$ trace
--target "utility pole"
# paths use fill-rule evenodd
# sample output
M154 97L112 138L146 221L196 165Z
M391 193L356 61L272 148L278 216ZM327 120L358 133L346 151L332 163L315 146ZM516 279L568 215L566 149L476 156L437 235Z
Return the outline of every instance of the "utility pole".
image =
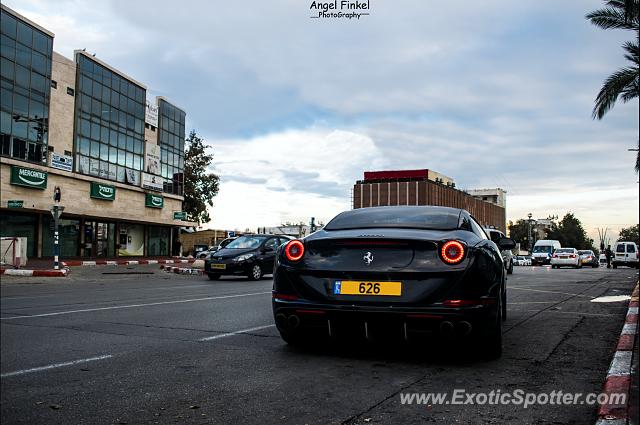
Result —
M531 230L532 217L532 213L529 213L528 216L528 250L530 255L532 252L532 234Z
M60 205L61 197L61 190L59 186L55 186L53 195L54 205L51 210L54 220L54 269L59 271L59 255L60 251L59 246L59 218L63 211L64 211L64 207Z

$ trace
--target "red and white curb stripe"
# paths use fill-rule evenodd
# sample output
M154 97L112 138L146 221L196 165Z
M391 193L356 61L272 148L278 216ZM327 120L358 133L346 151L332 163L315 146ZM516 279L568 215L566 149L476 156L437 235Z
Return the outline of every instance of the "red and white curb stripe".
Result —
M40 277L64 277L69 273L68 269L54 270L38 270L16 269L0 269L0 274L10 276Z
M106 260L84 261L77 261L73 260L64 262L61 264L68 267L85 266L112 265L137 265L160 264L186 264L193 263L197 259L188 259L150 260L142 259L140 260Z
M599 408L597 425L626 425L628 422L628 407L630 392L632 361L634 341L638 325L638 294L639 288L637 284L631 297L625 322L604 384L603 393L610 395L614 393L621 394L626 394L626 405L601 404Z
M202 275L204 274L204 271L200 269L186 268L175 267L171 266L167 266L161 265L160 268L165 270L166 272L170 272L178 274Z

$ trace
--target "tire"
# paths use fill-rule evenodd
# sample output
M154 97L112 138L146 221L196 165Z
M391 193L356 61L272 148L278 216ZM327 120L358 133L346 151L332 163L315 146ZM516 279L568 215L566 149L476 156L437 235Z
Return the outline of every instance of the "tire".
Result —
M247 276L249 280L257 281L261 279L263 275L262 269L258 263L254 263L251 267L248 272Z
M617 269L617 264L613 264L612 268L613 267L615 269Z
M298 346L302 345L303 341L303 340L299 335L281 332L279 332L282 340L291 346Z
M551 268L554 269L558 267L556 265L552 265Z
M581 269L582 268L582 264L580 264L576 266L576 268Z
M502 307L501 305L502 313L502 321L506 321L507 317L507 300L506 287L505 289L502 296Z
M482 358L486 360L494 360L500 358L502 355L502 309L503 311L502 304L498 310L498 316L495 324L487 328L483 336L482 335L483 340L479 341L480 347L479 347L482 354Z
M208 276L209 280L219 280L221 276L220 274L216 273L208 273Z

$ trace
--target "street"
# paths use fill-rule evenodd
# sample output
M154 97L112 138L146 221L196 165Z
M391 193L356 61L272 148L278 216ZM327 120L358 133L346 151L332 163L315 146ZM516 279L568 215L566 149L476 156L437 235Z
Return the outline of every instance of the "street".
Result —
M557 423L594 424L597 414L597 405L536 405L527 407L481 404L451 405L403 405L400 400L400 393L452 393L456 388L471 392L505 391L599 393L626 313L627 301L591 303L596 296L629 295L638 279L637 269L561 269L518 267L508 280L508 316L504 327L504 356L498 361L477 360L473 352L454 353L439 344L420 351L387 346L290 348L280 338L272 322L270 277L257 282L235 277L211 282L206 277L165 273L155 265L123 267L77 267L65 278L2 278L1 323L2 423L84 423L88 424L149 423L229 423L354 424L377 423Z

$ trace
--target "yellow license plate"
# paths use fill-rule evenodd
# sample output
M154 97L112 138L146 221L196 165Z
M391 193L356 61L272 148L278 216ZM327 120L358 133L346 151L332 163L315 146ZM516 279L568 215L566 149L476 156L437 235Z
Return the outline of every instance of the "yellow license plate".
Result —
M226 264L212 264L209 266L213 269L226 269Z
M365 281L335 281L333 291L334 295L356 295L379 296L401 296L401 282L387 282Z

